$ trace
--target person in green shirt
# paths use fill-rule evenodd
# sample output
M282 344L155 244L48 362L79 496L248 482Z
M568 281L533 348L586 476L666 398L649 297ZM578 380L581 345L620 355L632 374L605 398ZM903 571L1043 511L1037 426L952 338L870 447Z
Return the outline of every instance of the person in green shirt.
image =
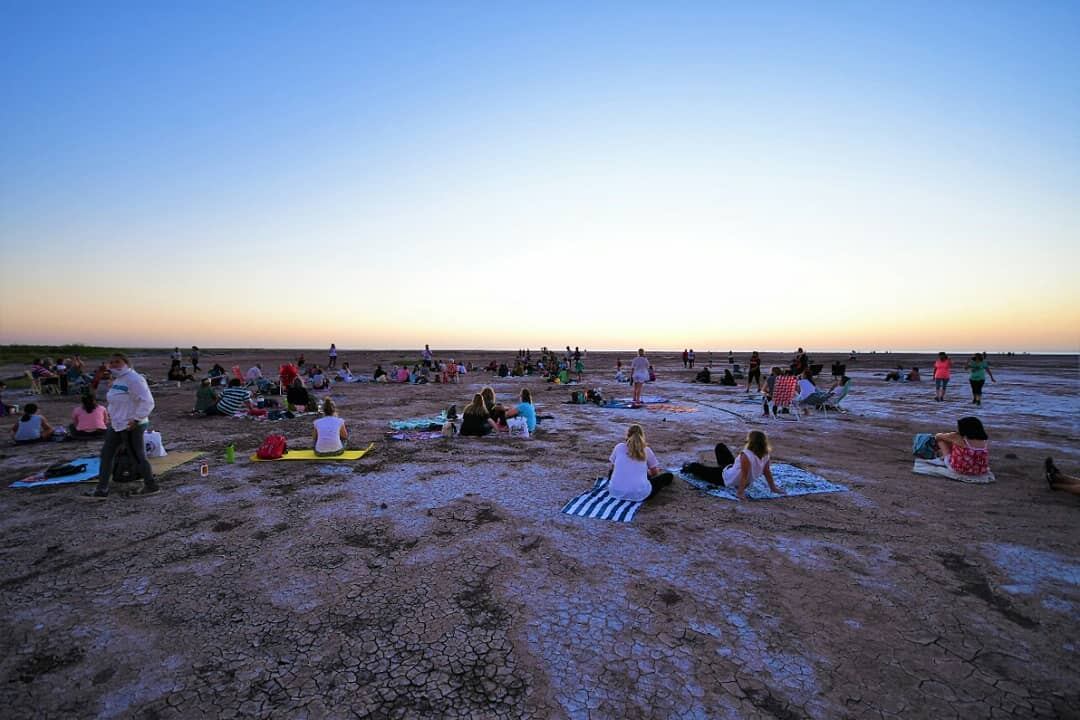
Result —
M972 403L981 406L982 395L982 391L987 375L991 381L996 383L988 364L984 357L981 353L976 353L968 364L967 368L970 374L969 379L972 391Z
M217 395L212 387L209 379L202 379L200 386L196 393L196 400L194 412L199 413L206 413L207 409L215 405L218 399Z

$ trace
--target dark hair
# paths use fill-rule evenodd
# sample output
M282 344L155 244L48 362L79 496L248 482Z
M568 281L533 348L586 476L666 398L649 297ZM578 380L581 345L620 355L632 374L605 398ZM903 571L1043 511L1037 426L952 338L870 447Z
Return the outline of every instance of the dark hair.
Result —
M520 400L524 403L528 403L532 404L533 400L532 398L531 391L527 388L522 388L520 395Z
M27 421L38 411L38 407L36 403L31 402L26 404L23 409L24 415L23 413L22 420Z
M235 378L230 379L228 383L229 387L238 387L242 385L241 379L233 377Z
M130 365L130 363L127 357L124 353L120 352L114 352L111 356L112 359L118 359L122 360L125 364Z
M987 440L988 436L981 422L977 417L970 416L959 419L957 425L958 433L965 438L979 440Z
M88 413L93 412L97 405L96 399L92 393L86 392L81 395L81 401L83 409Z

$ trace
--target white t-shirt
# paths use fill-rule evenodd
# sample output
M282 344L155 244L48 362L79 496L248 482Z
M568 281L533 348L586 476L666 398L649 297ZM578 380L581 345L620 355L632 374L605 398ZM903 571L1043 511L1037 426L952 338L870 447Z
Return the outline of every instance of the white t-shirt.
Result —
M810 379L803 378L798 381L798 391L797 400L801 401L806 399L813 393L817 391L817 389Z
M262 378L262 373L260 368L253 366L247 371L246 376L247 381L254 381Z
M651 448L646 447L646 461L635 460L629 456L626 443L622 442L615 447L609 459L614 466L608 489L609 494L617 498L634 501L641 501L648 497L651 492L652 488L648 478L648 468L659 468L659 463Z
M643 356L636 356L631 363L632 377L635 382L646 382L649 378L649 362L647 358Z
M317 432L317 436L315 447L315 452L334 452L343 448L343 446L340 436L340 431L345 422L342 418L335 416L324 416L314 421L314 426Z
M769 462L769 455L760 458L748 449L744 449L740 455L736 457L734 464L728 466L723 470L722 474L725 486L731 488L737 488L741 472L741 458L745 456L748 458L750 465L750 483L763 476L765 467Z

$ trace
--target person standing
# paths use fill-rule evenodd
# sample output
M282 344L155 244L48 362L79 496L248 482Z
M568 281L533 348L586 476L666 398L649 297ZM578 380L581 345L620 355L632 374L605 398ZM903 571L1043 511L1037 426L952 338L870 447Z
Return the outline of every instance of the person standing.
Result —
M193 345L191 348L190 357L191 362L192 366L192 373L195 374L200 372L199 361L200 356L200 352L198 347Z
M640 404L643 384L650 380L650 365L643 349L639 347L637 357L634 358L631 364L631 377L633 384L633 403Z
M990 370L988 362L983 354L976 353L968 364L967 368L970 374L969 377L972 393L972 403L981 406L982 392L986 377L989 376L992 382L997 383Z
M940 402L944 401L947 386L951 375L952 361L944 351L938 353L938 358L934 364L935 398L936 401Z
M759 352L755 350L752 353L749 363L747 375L747 379L746 392L749 393L751 383L756 383L756 388L759 393L761 390L761 376L760 372L761 362Z
M428 344L426 344L422 355L423 366L428 369L432 369L433 365L433 355Z
M121 353L114 353L107 364L112 379L107 399L110 421L100 455L100 472L96 489L86 493L84 497L98 500L107 498L115 455L123 443L127 446L127 451L133 455L144 481L144 486L134 494L141 496L156 494L159 490L147 457L143 438L155 403L145 379L130 366L127 357Z
M681 358L685 369L689 368L689 358L688 349L683 349Z
M327 369L336 368L337 357L338 353L335 344L332 342L328 352L328 362Z
M693 349L689 349L687 356L688 363L689 369L693 369L695 360L695 353Z

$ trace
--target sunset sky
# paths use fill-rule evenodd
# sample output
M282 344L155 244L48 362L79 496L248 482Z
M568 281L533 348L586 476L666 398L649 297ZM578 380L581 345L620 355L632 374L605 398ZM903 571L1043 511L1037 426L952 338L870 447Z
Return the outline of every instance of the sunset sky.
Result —
M430 2L394 3L8 3L0 23L0 237L3 261L0 343L78 342L140 346L378 347L535 347L747 349L1080 350L1080 4L1067 2L525 3Z

